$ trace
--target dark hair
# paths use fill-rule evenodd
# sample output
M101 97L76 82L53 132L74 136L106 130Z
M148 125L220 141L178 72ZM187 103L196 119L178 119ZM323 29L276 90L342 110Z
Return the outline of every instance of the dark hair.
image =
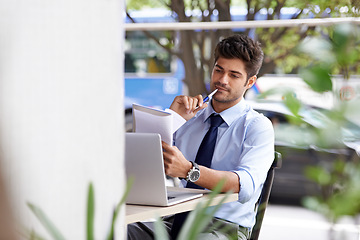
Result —
M247 75L247 79L255 75L257 75L261 67L264 55L259 42L253 40L247 36L237 34L224 39L217 44L214 54L215 58L215 63L219 57L223 57L228 59L235 58L241 59L245 63L245 67Z

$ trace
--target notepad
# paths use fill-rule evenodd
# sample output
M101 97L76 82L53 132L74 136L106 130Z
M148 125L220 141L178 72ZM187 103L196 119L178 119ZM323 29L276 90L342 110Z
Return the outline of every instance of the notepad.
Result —
M173 117L171 113L165 111L144 106L136 104L133 104L133 132L142 133L157 133L161 135L161 140L165 142L170 145L172 145L173 141L174 126L173 125Z

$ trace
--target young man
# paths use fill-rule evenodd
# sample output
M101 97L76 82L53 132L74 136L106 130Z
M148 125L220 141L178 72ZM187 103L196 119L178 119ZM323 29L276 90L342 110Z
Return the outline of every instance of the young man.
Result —
M212 189L218 184L220 180L225 179L222 192L231 191L239 193L238 201L223 204L214 217L213 222L219 222L223 226L227 226L230 230L229 235L236 236L240 239L247 239L255 222L255 205L260 195L263 184L274 157L274 134L271 122L267 118L253 110L243 98L245 92L255 84L258 72L262 64L263 54L259 44L246 36L240 35L235 35L222 40L215 49L215 63L212 73L210 86L212 91L218 89L212 98L210 104L203 103L203 99L201 95L195 97L183 96L176 97L170 108L177 115L187 120L177 131L174 135L174 147L163 142L165 171L168 176L183 178L182 183L183 187L191 187ZM207 230L198 237L204 239L228 239L227 235L216 229ZM176 215L173 223L166 223L172 228L170 232L172 237L176 239L176 233L184 222ZM204 151L202 145L210 128L215 132L214 146L210 147L206 146ZM129 240L135 229L144 233L150 229L143 230L138 226L129 226ZM200 161L201 156L207 155L210 151L211 155ZM217 126L213 126L215 121L219 121Z

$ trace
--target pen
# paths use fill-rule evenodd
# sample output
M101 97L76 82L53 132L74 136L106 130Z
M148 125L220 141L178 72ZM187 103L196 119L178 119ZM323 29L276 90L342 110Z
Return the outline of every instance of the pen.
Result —
M210 98L216 93L218 89L216 89L207 96L203 99L203 103L204 103L210 99L208 98Z

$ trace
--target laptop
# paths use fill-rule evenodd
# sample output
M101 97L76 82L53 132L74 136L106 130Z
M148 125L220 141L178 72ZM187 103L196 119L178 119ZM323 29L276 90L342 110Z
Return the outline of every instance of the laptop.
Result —
M126 173L127 177L134 176L134 182L130 190L126 203L129 204L136 204L156 206L168 206L172 205L203 196L204 190L185 188L166 187L166 178L164 168L161 142L161 138L159 134L153 133L126 133L125 144L125 157Z

